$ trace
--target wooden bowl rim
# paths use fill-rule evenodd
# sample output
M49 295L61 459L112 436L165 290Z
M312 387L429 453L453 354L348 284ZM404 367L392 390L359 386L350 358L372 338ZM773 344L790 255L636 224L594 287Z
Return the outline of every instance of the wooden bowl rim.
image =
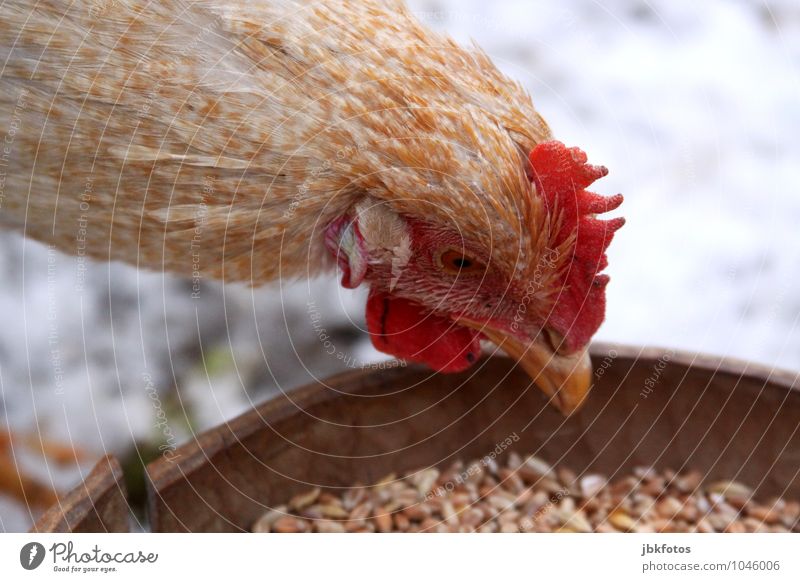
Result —
M216 453L262 431L312 405L323 404L347 394L356 394L366 388L365 379L377 381L383 369L359 369L345 371L326 378L324 383L336 387L336 391L326 389L319 381L281 392L231 420L196 435L193 440L177 448L173 457L180 457L177 461L160 458L147 466L148 504L152 511L160 491L202 466ZM609 357L656 361L668 354L670 363L677 363L693 370L738 377L747 376L775 388L800 391L800 372L793 372L726 356L718 356L695 352L650 346L638 346L596 341L589 350L593 358ZM396 366L390 368L393 374L418 371L422 368L414 365L406 367ZM501 355L493 355L490 359L508 359ZM257 418L262 422L253 422Z

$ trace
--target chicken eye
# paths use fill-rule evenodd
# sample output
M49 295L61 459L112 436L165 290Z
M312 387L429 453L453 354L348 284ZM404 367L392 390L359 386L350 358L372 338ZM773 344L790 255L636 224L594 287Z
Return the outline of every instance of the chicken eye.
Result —
M456 275L465 273L469 273L481 270L482 266L477 260L457 250L449 249L442 252L438 257L437 263L442 270L447 273Z

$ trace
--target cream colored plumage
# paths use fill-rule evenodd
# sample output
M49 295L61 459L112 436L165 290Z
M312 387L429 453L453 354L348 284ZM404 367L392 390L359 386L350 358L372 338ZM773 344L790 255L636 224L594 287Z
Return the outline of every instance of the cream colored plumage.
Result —
M201 2L113 0L63 2L5 0L0 6L0 128L17 127L2 163L5 176L0 204L0 223L69 252L127 261L142 267L256 283L313 273L329 261L322 249L323 226L366 197L387 201L396 212L416 213L446 224L455 218L466 237L493 237L499 264L537 265L535 254L545 247L536 237L548 235L543 214L524 170L526 154L550 133L521 86L502 75L480 49L466 49L422 26L401 2L390 0L331 0L316 2L218 0Z

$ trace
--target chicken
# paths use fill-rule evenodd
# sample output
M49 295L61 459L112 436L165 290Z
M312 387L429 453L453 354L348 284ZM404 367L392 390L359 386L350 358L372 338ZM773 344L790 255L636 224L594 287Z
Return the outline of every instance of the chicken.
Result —
M5 64L0 77L0 126L15 130L1 157L0 224L70 253L186 275L198 291L205 277L257 286L278 278L301 278L339 267L343 287L370 286L365 315L371 340L378 350L446 372L462 371L478 361L482 340L489 340L516 359L558 408L567 414L579 408L592 382L587 345L605 316L606 248L624 219L600 220L594 216L619 207L621 195L605 198L585 190L607 170L589 164L583 151L558 143L521 85L503 75L479 48L465 48L427 29L398 0L329 0L307 3L273 0L162 1L102 0L72 2L7 0L0 5L0 57Z

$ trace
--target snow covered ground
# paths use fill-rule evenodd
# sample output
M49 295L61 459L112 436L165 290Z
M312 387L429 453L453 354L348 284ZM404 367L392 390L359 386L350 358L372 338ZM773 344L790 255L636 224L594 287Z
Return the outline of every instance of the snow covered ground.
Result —
M609 315L598 339L672 347L735 356L789 369L800 369L800 232L800 5L794 0L708 0L701 2L662 0L555 1L411 0L412 8L422 20L464 42L475 39L506 72L525 83L558 139L586 150L593 162L608 166L612 173L596 185L600 193L624 192L627 222L610 249ZM256 290L205 282L201 300L192 300L186 282L117 265L90 264L84 287L76 284L75 260L2 232L0 242L0 422L22 431L36 425L49 437L78 444L97 456L105 451L126 455L133 443L178 442L245 409L272 391L290 388L317 376L380 358L358 332L364 301L362 292L342 292L333 280ZM28 453L19 460L32 473L66 487L81 478L77 471L48 466ZM26 509L0 497L0 532L26 528L32 519ZM354 357L350 362L324 353L319 330L332 336L337 353Z

